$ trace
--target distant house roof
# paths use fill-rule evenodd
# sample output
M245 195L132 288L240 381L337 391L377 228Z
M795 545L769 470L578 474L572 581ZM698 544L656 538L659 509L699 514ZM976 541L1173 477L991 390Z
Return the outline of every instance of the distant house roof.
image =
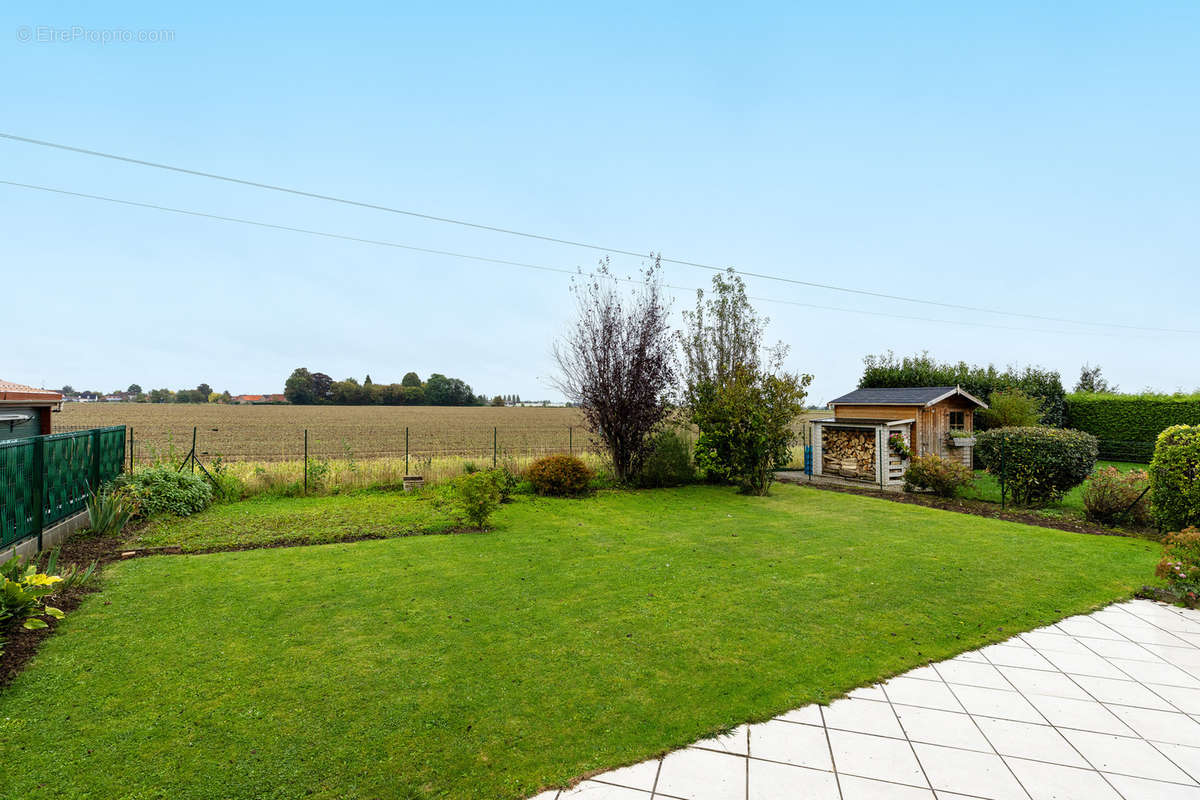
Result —
M829 405L881 405L930 406L956 395L963 397L982 408L988 408L987 404L957 386L933 386L927 387L878 388L859 389L830 401Z
M62 394L56 391L42 389L0 380L0 403L17 403L56 404L63 400Z

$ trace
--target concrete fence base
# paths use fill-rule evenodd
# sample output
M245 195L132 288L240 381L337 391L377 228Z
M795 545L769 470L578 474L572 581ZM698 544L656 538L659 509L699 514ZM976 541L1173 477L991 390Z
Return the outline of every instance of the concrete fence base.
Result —
M60 521L45 529L42 534L42 550L49 549L61 543L72 533L88 526L89 518L86 510L81 510L75 514ZM16 555L26 560L38 554L38 540L35 536L0 550L0 564Z

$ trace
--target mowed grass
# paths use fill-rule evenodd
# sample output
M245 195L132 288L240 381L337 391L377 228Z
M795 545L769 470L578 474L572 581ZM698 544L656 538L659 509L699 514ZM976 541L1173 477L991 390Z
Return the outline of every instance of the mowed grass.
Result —
M959 490L959 496L965 499L982 500L999 504L1001 500L1001 488L997 478L983 470L976 470L975 475L975 485ZM1058 502L1050 504L1039 510L1044 513L1055 514L1055 513L1083 517L1085 513L1083 501L1084 484L1067 491ZM1099 461L1096 465L1096 470L1112 466L1123 472L1134 470L1147 470L1149 465L1127 462ZM1011 492L1007 498L1011 505Z
M592 771L632 763L742 722L766 717L1013 634L1127 596L1150 578L1159 548L1143 540L1080 535L803 487L780 486L770 498L748 498L718 487L607 493L581 501L522 500L499 511L494 532L133 560L109 567L102 590L68 617L25 672L0 697L0 796L35 798L519 798ZM325 503L313 526L335 525L348 511L341 498L273 501L280 514Z

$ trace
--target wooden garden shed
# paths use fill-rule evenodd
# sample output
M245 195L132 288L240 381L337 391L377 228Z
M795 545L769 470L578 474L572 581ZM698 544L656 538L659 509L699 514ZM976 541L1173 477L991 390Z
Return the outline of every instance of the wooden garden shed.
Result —
M887 487L901 485L908 459L889 444L893 436L898 436L914 457L932 453L971 465L973 454L974 411L987 408L987 404L957 386L858 389L829 402L833 417L813 421L813 475L860 481Z

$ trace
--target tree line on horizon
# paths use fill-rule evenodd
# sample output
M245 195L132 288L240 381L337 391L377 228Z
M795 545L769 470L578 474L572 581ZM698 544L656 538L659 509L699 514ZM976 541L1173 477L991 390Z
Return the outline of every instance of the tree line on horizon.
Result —
M373 382L369 374L361 383L355 377L336 381L326 374L301 367L294 370L285 383L284 395L288 402L299 405L329 404L338 405L403 405L470 406L487 405L489 401L483 394L475 395L471 386L460 379L434 373L425 382L414 372L407 372L399 383L380 384Z

